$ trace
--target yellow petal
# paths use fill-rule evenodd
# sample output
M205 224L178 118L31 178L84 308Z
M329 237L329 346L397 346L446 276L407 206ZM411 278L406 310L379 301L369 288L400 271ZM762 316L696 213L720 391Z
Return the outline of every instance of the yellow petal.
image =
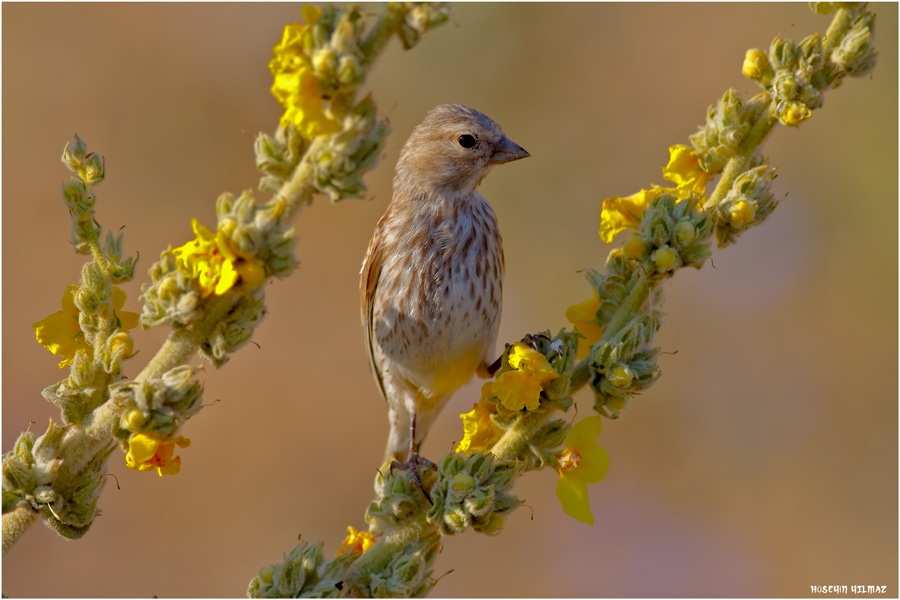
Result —
M680 199L684 199L691 193L705 197L706 185L712 176L705 172L700 165L699 159L692 147L681 145L674 145L669 148L670 154L670 159L663 171L664 178L676 184L676 196Z
M170 475L174 475L180 472L180 468L181 462L180 456L176 456L173 460L167 462L161 466L157 467L157 471L159 476Z
M600 302L595 290L592 298L569 307L566 311L565 316L583 338L579 339L575 357L579 360L587 356L591 346L602 338L602 330L596 320Z
M571 306L566 310L565 315L567 319L570 323L575 324L582 322L595 320L597 311L599 308L599 299L595 290L592 298L580 303Z
M564 443L565 447L574 451L581 455L587 450L596 447L597 440L602 431L602 418L599 416L587 417L578 422L572 427L567 435Z
M576 520L583 522L589 525L594 525L594 520L591 511L586 484L578 479L561 475L557 483L556 494L565 513Z
M149 460L155 455L160 444L157 440L147 435L138 433L132 436L129 442L129 449L128 453L136 463L143 463Z
M594 484L599 482L604 478L608 471L609 465L609 457L607 451L598 445L580 452L581 460L578 466L572 469L567 475L580 480L586 484Z
M539 400L541 389L540 382L533 376L521 371L509 371L500 375L492 386L492 391L498 398L500 402L505 408L515 411L524 409L533 410L539 407Z
M41 321L31 324L35 331L36 340L55 355L63 356L68 358L73 357L76 351L84 346L80 328L77 320L63 311L59 311L50 315Z
M516 369L535 376L540 384L558 377L558 373L553 368L550 364L545 355L533 349L521 342L517 342L513 346L508 358L510 366Z
M237 282L239 278L238 272L234 267L233 261L228 260L224 260L221 266L218 275L218 281L214 290L216 295L222 295L232 288Z
M655 186L649 190L642 190L630 196L607 198L603 200L601 212L601 220L599 233L602 240L608 244L612 241L615 235L626 229L636 229L639 224L644 211L655 196Z

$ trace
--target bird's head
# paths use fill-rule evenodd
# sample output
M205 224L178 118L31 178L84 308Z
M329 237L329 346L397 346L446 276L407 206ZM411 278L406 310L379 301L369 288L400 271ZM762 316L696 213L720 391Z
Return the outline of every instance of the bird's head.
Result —
M482 113L460 104L442 104L431 110L414 130L402 149L397 165L397 176L396 183L405 187L422 188L432 192L458 194L471 194L493 165L509 162L531 156L528 152L508 138L494 121Z

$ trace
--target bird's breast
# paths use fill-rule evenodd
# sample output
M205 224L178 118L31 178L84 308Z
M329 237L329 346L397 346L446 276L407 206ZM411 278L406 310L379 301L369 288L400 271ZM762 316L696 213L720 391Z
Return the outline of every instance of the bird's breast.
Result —
M385 247L373 314L375 339L393 368L402 369L404 376L426 390L451 392L468 380L494 344L500 320L504 263L501 240L495 216L487 202L477 193L467 202L457 202L445 207L423 207L385 230Z

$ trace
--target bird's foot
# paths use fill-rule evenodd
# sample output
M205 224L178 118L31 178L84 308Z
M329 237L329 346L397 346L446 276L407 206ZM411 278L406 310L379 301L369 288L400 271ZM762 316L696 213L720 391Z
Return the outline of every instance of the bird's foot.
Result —
M431 461L417 454L411 454L408 460L404 462L393 461L390 466L391 470L395 469L402 470L411 470L413 478L416 485L422 492L430 505L434 504L429 494L424 485L418 469L420 465L437 471L437 465Z

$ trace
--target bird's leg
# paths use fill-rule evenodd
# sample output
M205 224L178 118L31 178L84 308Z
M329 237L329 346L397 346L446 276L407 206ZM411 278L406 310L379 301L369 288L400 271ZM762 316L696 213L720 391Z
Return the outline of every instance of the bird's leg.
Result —
M482 378L486 378L493 377L500 368L502 364L503 355L501 354L494 362L489 365L480 367L478 373Z
M431 461L418 455L418 445L416 442L416 414L412 413L410 420L410 446L407 461L403 463L396 461L392 462L391 467L403 470L410 469L412 473L415 484L423 493L428 502L433 505L433 502L428 492L425 488L418 470L418 465L423 465L433 469L437 470L437 466Z

